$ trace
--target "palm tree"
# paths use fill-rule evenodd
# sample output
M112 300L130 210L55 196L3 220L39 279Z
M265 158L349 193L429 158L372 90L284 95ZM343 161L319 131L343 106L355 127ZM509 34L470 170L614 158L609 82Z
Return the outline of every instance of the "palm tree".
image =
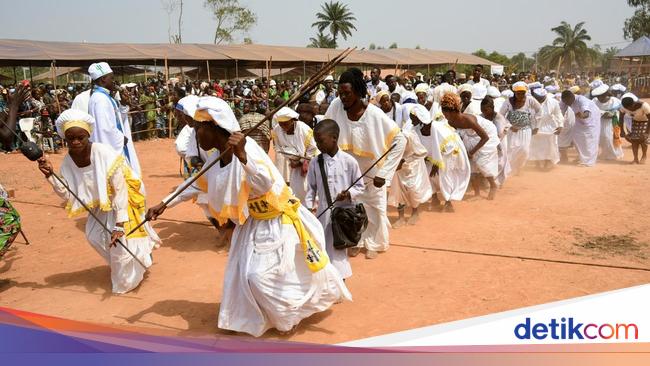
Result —
M330 36L326 35L325 35L321 32L320 32L315 36L317 37L312 37L309 39L311 43L306 47L315 48L336 48L336 45L334 41Z
M557 36L551 45L543 46L539 52L539 57L550 67L557 67L558 73L563 66L570 70L574 65L583 65L592 55L586 42L592 39L583 27L584 22L580 22L573 27L563 20L560 25L551 29Z
M312 27L316 27L321 34L327 27L328 28L336 48L338 35L343 37L347 41L347 37L351 35L352 30L357 30L352 22L357 20L347 6L338 2L324 3L321 7L321 11L316 14L318 21L312 24Z

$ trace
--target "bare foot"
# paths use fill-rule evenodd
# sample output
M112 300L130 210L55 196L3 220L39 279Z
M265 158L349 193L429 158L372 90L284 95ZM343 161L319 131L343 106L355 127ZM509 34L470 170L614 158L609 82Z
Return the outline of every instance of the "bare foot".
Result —
M488 195L487 199L490 200L494 200L496 195L496 192L497 188L495 187L496 188L491 188Z
M361 249L360 247L355 247L351 248L348 248L347 253L349 257L355 257L360 253Z
M298 324L296 324L290 329L286 331L282 331L278 330L279 335L284 336L292 335L296 330L298 326Z
M413 214L408 220L408 225L415 225L419 220L419 214Z
M407 223L405 219L404 221L404 218L399 218L396 222L392 224L393 229L394 228L398 228L401 227L406 226Z
M445 203L444 208L444 212L450 213L454 213L455 211L455 210L451 202L449 201Z
M645 163L646 165L646 156L643 156L640 160L640 164L644 165Z
M367 250L365 255L366 259L374 259L378 257L378 253L375 251L371 250Z
M632 165L639 164L639 161L635 160L629 163L630 164Z

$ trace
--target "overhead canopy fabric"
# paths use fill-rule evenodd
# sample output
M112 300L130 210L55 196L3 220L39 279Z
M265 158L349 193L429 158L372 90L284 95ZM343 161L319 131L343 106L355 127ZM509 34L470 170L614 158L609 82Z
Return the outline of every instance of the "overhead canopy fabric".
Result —
M642 36L623 49L617 53L615 57L621 58L630 57L637 57L650 56L650 39L646 36Z
M206 64L207 60L211 67L265 68L270 60L272 68L299 67L327 62L339 54L342 50L315 48L262 45L257 44L243 45L183 44L150 44L54 42L23 40L0 40L0 65L7 66L27 65L48 66L54 59L57 66L71 66L84 67L99 60L111 62L117 65L161 65L166 61L171 66ZM359 50L354 52L344 60L343 64L352 65L375 65L379 66L396 65L420 66L444 64L472 64L495 65L495 63L470 54L450 51L438 51L422 49L386 49L382 50Z

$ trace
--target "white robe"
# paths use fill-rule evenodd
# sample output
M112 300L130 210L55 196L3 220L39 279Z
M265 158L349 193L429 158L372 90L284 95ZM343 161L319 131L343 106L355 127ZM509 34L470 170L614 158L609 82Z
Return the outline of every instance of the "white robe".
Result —
M367 174L368 178L379 177L384 178L387 184L379 188L375 187L371 178L363 193L359 195L358 201L363 203L368 217L368 226L361 238L359 246L374 251L386 251L389 246L389 238L388 231L390 224L386 212L386 185L390 183L404 151L406 139L400 132L399 127L379 108L369 103L361 118L357 121L350 121L339 97L330 104L325 117L335 120L341 129L338 142L341 149L351 154L357 161L362 172L366 171L379 157L393 145L395 146L380 163L374 166Z
M531 148L529 160L536 161L543 161L548 160L555 164L559 162L560 158L559 154L558 137L555 133L556 129L564 126L564 117L561 111L559 102L553 98L548 97L541 103L542 109L539 119L538 130L536 134L531 137Z
M509 163L507 151L508 147L507 135L507 131L510 127L509 122L500 113L496 112L494 119L492 122L496 127L498 136L500 137L500 142L498 148L498 173L495 179L496 183L500 186L503 185L508 176L511 174L511 168Z
M581 95L576 95L574 103L570 107L576 114L585 111L590 111L589 117L585 119L580 118L576 115L572 134L575 145L578 152L580 164L586 166L595 166L599 149L601 115L600 111L594 102ZM565 109L567 106L561 103L562 108Z
M80 110L87 113L89 112L89 107L88 109L90 97L90 89L80 93L74 98L72 103L71 105L71 109L75 109Z
M498 147L500 142L495 124L479 115L476 115L478 125L487 133L489 139L472 157L470 162L472 174L480 174L485 177L497 177L499 170L499 166ZM472 150L481 140L480 136L472 129L464 129L459 131L465 147L468 152Z
M140 165L132 139L130 126L126 117L125 109L120 107L117 102L113 98L97 89L95 89L90 97L88 108L88 112L95 120L95 124L90 139L93 142L97 142L102 143L111 147L119 154L123 154L127 159L128 164L138 177L142 176ZM126 147L124 143L125 136L127 139ZM107 93L106 89L102 89Z
M532 133L531 129L536 128L538 122L537 120L541 111L541 105L531 96L527 96L524 105L520 108L515 110L511 104L510 100L506 100L499 111L504 117L509 118L508 113L514 111L530 114L531 124L523 128L519 128L516 132L511 128L508 132L508 159L514 174L518 174L520 170L524 167L529 156L530 150L530 144Z
M327 252L333 265L337 268L343 278L348 278L352 276L352 270L348 258L346 250L335 249L333 245L333 236L331 220L331 212L321 213L329 206L327 200L321 173L317 159L313 159L310 163L307 177L308 183L308 188L305 206L310 209L318 208L317 216L324 230ZM351 185L362 174L355 159L344 151L339 150L333 157L323 153L323 161L331 198L334 202L337 196ZM357 204L358 196L365 190L363 178L355 183L349 191L351 198L350 202L335 202L334 207L344 207L351 204Z
M429 155L427 157L429 172L433 165L438 166L438 174L430 177L432 186L434 193L440 193L441 197L444 201L449 201L454 200L458 201L462 200L469 185L471 174L470 162L468 158L466 149L460 137L454 129L448 125L446 120L432 122L431 132L429 136L422 135L421 128L417 128L416 130Z
M402 130L407 142L402 159L404 160L401 169L397 170L394 175L392 183L389 190L388 204L394 207L404 204L416 209L420 204L427 202L433 194L432 187L428 179L428 171L425 163L425 159L428 154L428 150L423 146L419 137L410 121L408 121Z
M569 106L563 114L564 120L564 126L558 137L558 145L560 149L567 149L573 145L573 129L575 125L575 114Z
M99 143L93 143L91 149L91 165L81 168L77 167L70 157L66 155L61 166L61 177L103 223L110 229L114 228L116 222L129 222L129 195L125 174L132 174L125 164L110 147ZM109 265L111 269L112 293L121 294L133 290L140 284L146 271L122 246L109 247L111 235L94 218L89 215L86 222L85 234L88 241L95 250ZM122 243L147 267L152 265L151 250L160 240L148 222L143 226L146 233L144 237L123 238ZM69 216L73 217L85 212L82 206L53 176L48 179L57 194L68 202L66 206ZM144 218L144 214L137 218L141 222Z
M623 151L622 146L614 147L614 129L612 120L614 116L618 117L620 108L622 107L620 100L614 97L609 97L608 101L604 103L601 103L596 96L592 100L601 111L601 126L599 146L600 146L600 158L606 160L617 160L623 158Z
M229 219L235 223L226 269L218 322L219 328L248 333L257 337L265 333L268 329L275 328L281 331L288 331L302 320L318 312L324 311L341 298L351 300L351 295L345 286L337 269L330 263L316 273L312 273L307 266L296 228L291 223L283 223L282 216L266 220L256 219L249 215L248 202L239 200L244 186L248 193L246 200L272 194L280 200L292 198L284 195L289 191L279 172L263 149L252 138L246 138L247 165L243 165L236 157L227 165L222 167L219 162L197 180L197 184L183 192L171 202L170 207L193 197L200 191L208 192L210 209L216 219ZM325 239L321 225L314 215L301 205L298 210L299 218L320 249L325 247ZM212 154L209 159L215 159L218 154Z
M393 120L398 126L401 129L406 122L410 120L409 116L408 105L403 105L396 102L393 107L389 112L385 112L387 116Z
M273 146L275 150L276 156L283 155L285 160L297 160L298 158L287 156L281 153L282 152L297 155L305 158L310 159L319 154L318 150L315 143L312 129L302 121L295 121L294 133L290 135L283 131L279 124L273 127L271 135L273 140ZM305 201L307 189L307 177L302 175L302 167L297 168L290 168L290 187L295 195L301 202Z

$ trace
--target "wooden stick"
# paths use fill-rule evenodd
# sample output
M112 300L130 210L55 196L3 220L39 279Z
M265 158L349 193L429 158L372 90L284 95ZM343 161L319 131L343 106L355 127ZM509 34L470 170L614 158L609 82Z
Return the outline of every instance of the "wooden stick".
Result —
M325 76L338 64L353 51L357 48L347 48L342 52L329 63L319 70L297 91L287 100L283 102L244 134L244 136L248 136L262 125L270 120L274 114L278 112L282 108L298 101L303 94L311 90L320 84ZM167 200L162 202L165 208L182 192L188 188L208 170L220 161L222 157L232 150L232 147L228 147L225 151L221 152L218 158L203 166L201 170L189 180ZM128 233L127 236L139 229L144 224L150 220L146 218L142 222Z

